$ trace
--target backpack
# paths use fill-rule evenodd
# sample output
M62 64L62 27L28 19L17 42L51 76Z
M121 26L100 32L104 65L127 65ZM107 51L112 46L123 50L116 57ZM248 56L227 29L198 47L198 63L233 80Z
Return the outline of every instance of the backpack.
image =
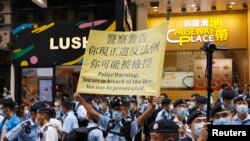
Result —
M108 126L106 133L106 134L103 135L105 136L109 133L116 135L125 137L126 141L132 141L132 139L130 135L131 128L131 124L134 120L134 116L133 115L129 115L131 116L125 117L119 122L121 123L115 123L115 121L113 119L109 121ZM120 132L114 132L110 130L115 127L115 124L119 124L123 126L120 128Z
M66 135L64 141L86 141L88 140L88 136L89 132L95 129L97 129L102 130L97 126L93 127L86 128L88 127L82 127L74 129L68 134Z

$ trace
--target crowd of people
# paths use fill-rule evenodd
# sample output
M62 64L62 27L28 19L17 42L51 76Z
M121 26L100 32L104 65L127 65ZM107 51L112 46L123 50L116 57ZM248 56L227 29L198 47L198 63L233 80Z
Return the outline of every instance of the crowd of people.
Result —
M181 98L173 101L165 94L160 94L160 96L150 97L141 96L138 100L135 96L119 96L80 94L76 94L70 97L63 97L58 95L53 103L48 101L39 101L26 94L21 104L17 104L5 88L0 103L0 131L1 141L93 141L184 141L206 141L208 137L208 125L250 125L250 95L240 90L236 90L230 87L222 85L220 90L218 100L207 105L208 98L197 93L192 94L189 99L185 99ZM207 121L207 109L210 108L210 113L211 120Z

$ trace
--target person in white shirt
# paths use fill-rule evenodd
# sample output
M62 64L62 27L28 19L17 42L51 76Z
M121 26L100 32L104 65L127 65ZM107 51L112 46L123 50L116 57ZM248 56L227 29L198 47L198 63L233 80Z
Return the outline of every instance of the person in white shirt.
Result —
M36 123L40 125L42 134L41 135L41 141L58 141L58 136L56 127L49 122L51 117L52 114L53 116L53 111L51 109L47 108L42 108L38 110Z

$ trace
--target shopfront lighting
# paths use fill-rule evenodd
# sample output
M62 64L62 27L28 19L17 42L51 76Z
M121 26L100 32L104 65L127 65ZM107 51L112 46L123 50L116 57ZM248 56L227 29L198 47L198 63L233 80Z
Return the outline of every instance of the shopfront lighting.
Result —
M191 7L196 7L196 4L191 4Z
M226 7L227 10L232 10L233 6L231 4L227 4Z
M235 5L235 2L232 2L229 4L234 5Z
M33 0L31 1L42 8L47 8L47 0Z

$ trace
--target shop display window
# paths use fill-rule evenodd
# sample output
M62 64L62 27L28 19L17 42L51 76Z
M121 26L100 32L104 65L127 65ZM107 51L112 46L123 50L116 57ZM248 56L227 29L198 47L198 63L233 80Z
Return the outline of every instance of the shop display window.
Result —
M162 90L206 90L206 86L207 82L206 77L206 52L199 50L194 51L166 51L165 53L164 70L162 76L162 84L161 86ZM212 82L212 86L214 90L219 90L221 83L226 83L230 86L235 82L239 84L242 88L247 81L246 78L248 78L248 66L247 49L231 49L226 51L215 51L213 55L213 69Z
M53 77L53 68L22 68L22 78L21 82L22 88L22 96L23 98L28 97L32 99L36 98L38 100L45 101L43 100L52 101L53 87L52 83Z

